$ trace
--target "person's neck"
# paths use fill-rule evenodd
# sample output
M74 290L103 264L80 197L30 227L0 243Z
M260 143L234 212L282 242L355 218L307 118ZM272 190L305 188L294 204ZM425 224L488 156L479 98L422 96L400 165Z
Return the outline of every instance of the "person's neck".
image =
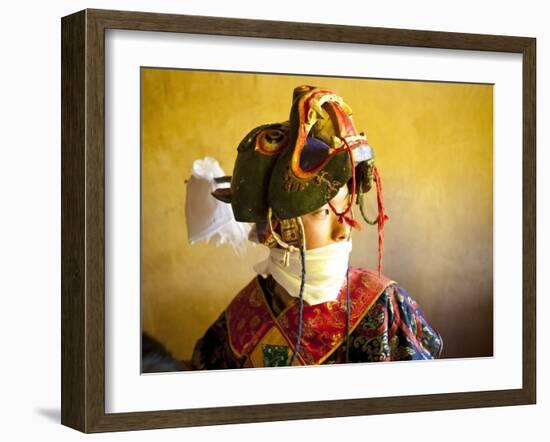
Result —
M270 275L266 280L268 289L272 295L272 307L276 312L277 314L284 310L291 305L296 302L296 299L289 295L287 291Z

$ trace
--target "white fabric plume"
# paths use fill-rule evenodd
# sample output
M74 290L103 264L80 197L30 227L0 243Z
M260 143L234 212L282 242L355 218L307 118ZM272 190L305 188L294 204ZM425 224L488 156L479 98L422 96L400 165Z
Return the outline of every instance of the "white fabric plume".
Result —
M226 186L230 183L218 184L213 179L226 175L216 159L210 157L194 161L192 168L192 175L187 182L185 212L189 244L194 244L199 241L205 241L219 246L226 243L231 245L237 255L244 251L251 225L237 222L234 218L230 204L224 203L213 197L211 193L219 187Z

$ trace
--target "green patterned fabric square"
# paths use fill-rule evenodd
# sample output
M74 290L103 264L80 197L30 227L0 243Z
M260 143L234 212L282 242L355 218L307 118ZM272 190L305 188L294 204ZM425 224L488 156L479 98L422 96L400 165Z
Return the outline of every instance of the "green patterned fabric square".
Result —
M288 366L288 354L289 348L288 346L280 345L263 344L262 347L264 367Z

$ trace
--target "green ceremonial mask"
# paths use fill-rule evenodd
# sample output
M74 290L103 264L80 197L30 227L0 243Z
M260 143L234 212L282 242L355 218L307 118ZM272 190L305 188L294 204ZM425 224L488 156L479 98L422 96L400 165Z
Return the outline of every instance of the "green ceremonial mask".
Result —
M235 219L242 222L266 223L269 207L275 218L282 220L293 218L309 213L323 206L335 196L340 188L354 176L359 201L362 193L366 193L371 188L373 176L374 156L364 134L356 131L352 118L351 108L338 96L330 90L305 85L295 88L289 120L285 122L262 125L249 132L238 146L238 153L229 189L219 189L212 194L224 202L231 203Z

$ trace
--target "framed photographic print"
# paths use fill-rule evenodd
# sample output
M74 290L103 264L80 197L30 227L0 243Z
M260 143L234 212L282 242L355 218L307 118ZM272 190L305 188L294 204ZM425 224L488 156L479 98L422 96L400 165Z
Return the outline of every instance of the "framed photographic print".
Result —
M530 404L536 399L535 304L535 39L531 38L96 10L87 10L62 18L62 423L85 432L112 431Z

